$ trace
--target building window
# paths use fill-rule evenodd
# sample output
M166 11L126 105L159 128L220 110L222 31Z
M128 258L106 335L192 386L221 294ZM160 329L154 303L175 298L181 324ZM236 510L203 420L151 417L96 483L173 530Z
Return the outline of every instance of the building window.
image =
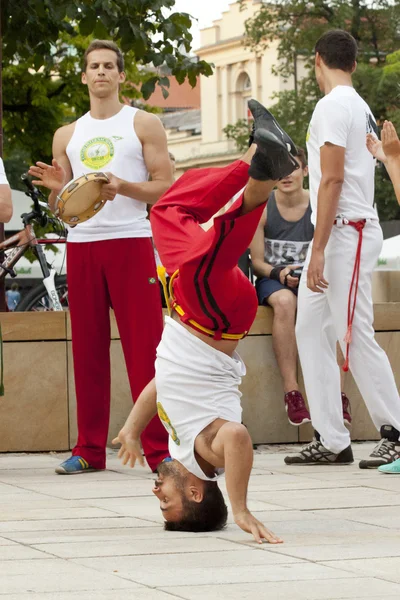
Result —
M247 104L249 99L252 97L252 87L251 80L249 76L246 72L242 72L238 77L236 85L237 107L237 111L238 119L245 119L249 120L251 118L251 114L249 113Z

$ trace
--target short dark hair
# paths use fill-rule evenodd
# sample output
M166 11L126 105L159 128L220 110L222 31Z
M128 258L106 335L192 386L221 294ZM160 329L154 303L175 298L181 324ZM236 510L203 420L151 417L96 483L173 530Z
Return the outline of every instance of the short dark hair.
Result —
M294 156L298 158L300 160L302 167L302 169L305 169L307 166L307 157L304 149L298 146L296 146L296 152Z
M222 493L216 482L208 481L204 481L204 496L202 501L198 503L187 499L185 495L182 496L183 510L183 517L178 521L166 521L164 525L165 530L170 531L179 531L202 532L214 531L223 529L226 525L228 512Z
M95 50L104 49L111 50L116 53L117 57L117 66L120 73L124 71L124 58L122 53L118 46L113 41L107 40L100 40L96 39L90 43L84 54L83 61L83 71L85 72L87 68L88 60L88 56L91 52Z
M338 69L347 72L352 72L357 58L358 49L356 39L349 33L341 29L329 30L321 36L317 42L315 48L315 52L319 54L327 67L331 69Z

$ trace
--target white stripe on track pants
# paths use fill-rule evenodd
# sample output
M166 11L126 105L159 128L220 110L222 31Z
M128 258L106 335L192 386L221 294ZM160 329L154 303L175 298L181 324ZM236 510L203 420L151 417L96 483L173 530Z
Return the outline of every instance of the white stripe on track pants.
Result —
M336 342L339 341L344 355L345 349L344 339L347 329L347 313L349 290L354 267L358 236L358 232L350 225L334 225L325 253L325 277L329 283L328 289L322 294L313 292L307 288L307 271L312 249L311 243L299 287L296 332L299 354L313 426L320 434L323 445L336 454L350 445L350 435L343 423L339 369L336 357ZM374 336L372 293L372 271L377 262L382 245L382 231L378 221L367 220L363 233L359 286L350 347L349 362L350 369L377 429L386 424L392 425L400 432L400 399L390 364L386 354L377 343Z

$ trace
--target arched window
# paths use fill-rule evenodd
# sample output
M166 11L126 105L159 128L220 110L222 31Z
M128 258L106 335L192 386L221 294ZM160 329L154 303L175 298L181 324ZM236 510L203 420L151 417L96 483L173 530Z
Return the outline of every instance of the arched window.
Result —
M248 119L249 117L248 109L247 105L248 101L252 96L252 85L251 80L249 76L246 72L241 72L237 79L236 86L237 108L237 114L239 119Z

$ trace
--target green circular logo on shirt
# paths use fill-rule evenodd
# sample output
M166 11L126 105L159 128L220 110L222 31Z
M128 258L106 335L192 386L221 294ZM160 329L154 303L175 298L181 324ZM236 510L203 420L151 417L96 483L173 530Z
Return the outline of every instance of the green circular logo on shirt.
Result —
M85 143L80 152L80 161L86 166L96 171L101 169L109 163L113 159L115 151L113 143L110 138L100 137L96 137Z

